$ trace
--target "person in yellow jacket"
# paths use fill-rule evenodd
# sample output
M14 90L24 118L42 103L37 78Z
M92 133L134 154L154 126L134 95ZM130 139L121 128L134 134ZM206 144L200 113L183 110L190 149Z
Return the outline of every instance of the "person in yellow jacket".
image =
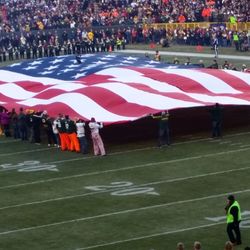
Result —
M230 241L235 245L240 245L242 244L241 239L241 234L239 224L240 226L241 218L241 211L239 203L236 201L234 196L233 195L229 195L227 198L227 204L225 208L226 212L227 228L227 233Z

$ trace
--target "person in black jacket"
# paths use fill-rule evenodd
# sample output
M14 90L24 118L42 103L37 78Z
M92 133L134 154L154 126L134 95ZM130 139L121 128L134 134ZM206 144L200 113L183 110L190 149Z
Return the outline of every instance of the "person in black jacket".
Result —
M221 105L218 104L220 103L216 103L210 110L212 121L212 138L214 138L221 137L222 133L221 134L222 120L222 113L223 109Z

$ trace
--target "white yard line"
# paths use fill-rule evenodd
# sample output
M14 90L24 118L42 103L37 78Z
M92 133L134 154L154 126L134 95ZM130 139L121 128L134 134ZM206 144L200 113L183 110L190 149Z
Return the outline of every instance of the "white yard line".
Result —
M115 212L102 214L88 217L85 217L69 220L46 224L35 226L17 229L6 231L0 232L0 236L5 235L13 234L15 233L24 232L28 231L57 226L79 222L83 221L94 220L96 219L109 217L118 215L131 213L153 209L171 206L193 202L205 200L222 197L229 195L229 193L221 193L222 194L217 194L203 197L185 200L172 202L149 206L125 210L123 210ZM230 193L231 194L239 194L243 193L250 192L250 189L244 189L246 190L242 190L231 192Z
M77 248L76 250L83 250L92 249L114 245L121 244L134 241L147 239L155 237L163 236L167 235L180 233L198 229L207 228L219 225L225 224L225 222L219 222L217 223L212 223L198 226L185 228L170 231L162 232L154 234L146 235L132 238L121 240L94 245L86 247ZM245 218L248 219L250 218Z
M22 151L7 153L0 154L0 157L15 155L22 154L28 154L34 152L44 151L49 150L55 150L53 149L59 150L61 150L55 147L47 148L42 148L34 150L30 150ZM189 143L193 143L205 141L217 142L220 140L214 140L210 138L201 138L199 139L191 140L180 142L174 143L173 146L176 145L180 145ZM116 155L120 154L133 152L147 150L152 149L157 147L146 147L144 148L133 149L131 150L119 151L112 153L108 154L111 155ZM65 160L54 162L57 163L66 162L82 160L93 158L96 158L96 156L85 156L81 157ZM224 138L228 138L233 137L250 134L250 132L242 132L244 133L240 133L232 134L224 136Z
M111 173L136 169L140 168L158 166L163 164L167 164L176 163L184 161L195 160L205 158L212 157L220 155L235 153L242 152L250 150L250 144L249 147L245 148L241 148L236 150L222 151L223 152L212 153L208 154L182 158L157 162L153 162L144 164L129 166L121 168L109 169L110 170L97 171L93 172L74 175L69 176L59 177L42 180L32 182L17 184L5 186L0 187L0 191L2 189L6 189L19 187L31 185L40 184L50 182L65 180L73 178L77 178L87 176L88 176ZM53 162L46 163L49 164L55 164L59 162L57 161Z
M77 198L79 197L92 196L104 193L108 193L112 191L112 192L119 191L126 189L126 187L124 188L115 188L111 190L110 189L101 191L92 192L81 194L76 195L66 196L50 199L43 200L18 204L8 206L0 207L0 211L1 210L16 208L32 205L41 204L50 202L54 202L64 200ZM131 188L134 187L138 188L141 187L145 187L149 186L162 184L166 183L170 183L182 181L186 181L187 180L200 178L217 175L247 170L250 169L250 167L243 167L245 168L240 168L227 170L214 172L209 173L190 176L184 177L180 177L172 179L164 180L153 182L146 183L138 185L130 186Z
M24 154L28 153L29 155L29 153L38 152L52 150L49 148L40 148L33 150L29 150L16 152L8 153L0 154L0 157L11 156L13 155Z

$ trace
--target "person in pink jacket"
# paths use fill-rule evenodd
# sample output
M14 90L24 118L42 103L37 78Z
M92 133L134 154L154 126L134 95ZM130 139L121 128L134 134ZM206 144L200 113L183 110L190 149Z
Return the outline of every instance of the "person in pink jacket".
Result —
M103 124L101 123L96 122L95 118L91 118L89 125L89 126L91 133L92 141L93 143L94 155L97 155L95 156L102 154L100 155L105 156L106 154L106 153L102 139L99 133L99 129L102 128L103 128Z

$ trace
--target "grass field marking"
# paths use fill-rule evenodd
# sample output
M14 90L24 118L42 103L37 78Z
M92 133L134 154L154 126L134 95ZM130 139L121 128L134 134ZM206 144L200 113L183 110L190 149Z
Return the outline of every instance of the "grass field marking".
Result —
M44 228L45 228L67 224L74 223L82 221L92 220L102 218L113 216L141 211L165 207L177 205L193 202L199 201L216 198L223 197L224 197L230 194L239 194L243 193L250 192L250 189L244 189L246 190L241 190L228 193L217 194L198 198L191 199L172 202L149 206L125 210L103 214L101 214L93 216L85 217L69 220L57 222L35 226L17 229L6 231L0 232L0 236L3 235L7 235L11 234L16 233Z
M58 148L54 148L53 147L49 148L42 148L35 150L31 150L21 151L9 153L0 154L0 157L9 156L19 154L23 154L42 151L50 150L54 150L54 149L58 150ZM129 150L113 152L108 155L114 155L126 153L125 154L132 152L147 150L155 148L156 147L143 147L145 148L140 148ZM189 143L193 143L205 141L214 141L210 139L212 138L201 138L201 139L178 142L177 142L172 145L180 145ZM75 161L89 159L96 158L96 156L84 156L86 157L81 157L64 160L55 162L55 163L59 163ZM224 136L224 138L230 137L234 137L244 135L250 134L250 132L244 132L240 133L232 134Z
M8 143L19 142L17 140L11 139L10 140L2 141L0 141L0 144L4 144Z
M213 156L226 154L230 153L234 153L246 151L250 149L250 147L246 147L248 148L242 148L234 150L224 151L215 153L196 156L177 159L158 162L154 162L143 164L125 167L106 170L80 174L68 176L52 178L48 179L42 180L26 183L17 184L5 186L0 187L0 190L5 189L19 187L31 185L40 184L49 182L58 181L74 178L79 178L79 177L96 175L110 173L114 172L123 171L145 167L158 166L158 165L176 163L184 161L193 160L209 157L213 157ZM56 162L49 162L45 164L56 164Z
M50 148L38 148L40 149L31 150L21 151L9 153L0 154L0 157L9 156L20 154L31 153L35 152L46 151L50 150Z
M124 187L122 188L116 188L98 191L81 194L76 195L66 196L50 199L43 200L30 202L13 205L8 206L0 207L0 210L10 209L15 208L32 205L41 204L46 203L53 202L81 197L96 195L104 193L114 192L126 190L129 187ZM152 185L156 185L166 183L170 183L192 179L210 176L215 175L222 174L239 171L250 169L250 167L246 167L244 168L240 168L227 170L209 173L207 174L201 174L192 176L182 177L154 182L130 186L130 188L135 188L146 187Z
M220 225L227 224L224 222L219 222L215 223L212 223L198 226L185 228L176 230L169 231L153 234L136 237L123 240L120 240L106 243L94 245L86 247L78 248L74 250L83 250L92 249L109 246L114 245L121 244L129 242L147 239L156 237L163 236L167 235L180 233L190 231L199 229L212 227ZM250 219L250 218L246 218L246 219Z

